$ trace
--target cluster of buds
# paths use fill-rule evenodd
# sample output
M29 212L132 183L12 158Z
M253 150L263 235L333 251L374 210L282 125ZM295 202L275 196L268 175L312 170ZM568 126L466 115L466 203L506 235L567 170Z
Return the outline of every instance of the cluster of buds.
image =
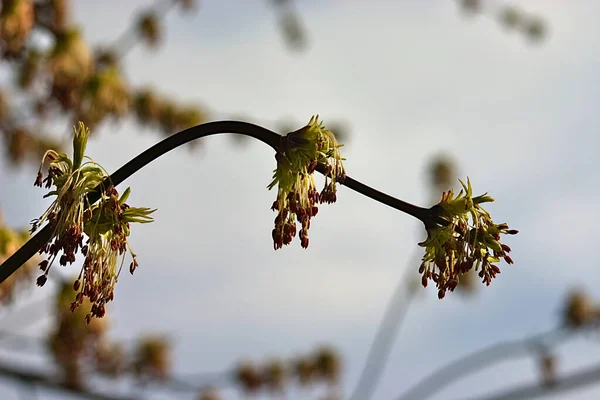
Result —
M129 187L121 197L113 186L109 186L102 191L100 201L95 204L89 204L86 197L107 180L108 175L104 169L84 155L85 150L90 131L81 122L78 128L74 128L73 149L73 160L64 154L59 154L52 150L46 151L34 185L56 188L43 197L56 196L55 200L40 218L32 221L32 233L42 224L47 221L52 229L52 235L48 243L40 249L40 254L47 254L47 258L38 265L43 272L36 282L40 286L45 284L50 268L60 252L59 263L63 265L72 264L76 259L76 255L79 251L85 258L78 278L74 284L74 289L77 293L76 298L71 307L73 310L83 303L84 298L88 298L92 305L87 317L88 323L92 317L102 317L105 312L105 304L114 298L114 288L124 261L125 253L129 251L133 259L129 267L132 274L138 264L137 260L128 243L127 238L130 233L130 223L136 222L143 223L152 222L150 214L156 210L130 207L125 203L130 192ZM43 180L42 169L49 159L48 176Z
M59 103L63 109L67 111L77 106L81 97L81 90L83 86L92 73L94 68L94 62L92 54L80 31L74 28L57 36L55 44L49 56L46 60L46 67L52 78L51 94Z
M139 123L148 126L159 128L166 134L170 135L175 131L179 131L203 123L207 118L205 114L200 108L193 105L180 105L164 97L159 95L150 89L143 89L132 95L132 108L136 115Z
M171 348L168 340L162 337L154 336L149 336L139 340L133 362L132 367L134 375L139 379L160 380L166 380L169 376L171 372Z
M235 369L235 380L244 392L255 395L258 391L264 390L272 392L282 392L293 381L302 386L320 383L326 383L333 385L339 382L342 369L342 361L337 351L329 347L322 347L311 353L292 360L286 361L279 359L272 359L259 365L248 361L241 362Z
M306 126L283 137L281 144L276 155L277 167L274 172L273 180L267 188L271 189L278 185L277 197L271 208L278 213L272 235L275 250L290 244L297 231L296 220L301 224L299 235L302 248L307 248L309 244L308 231L310 227L310 221L318 212L318 203L334 203L336 199L336 184L343 180L345 173L339 149L340 145L331 131L324 128L318 120L318 116L313 116ZM325 180L324 188L320 192L317 191L313 176L314 172L320 164L324 170Z
M588 293L580 290L576 290L568 294L562 312L562 319L563 325L572 329L576 329L591 326L598 326L600 323L600 305L596 303Z
M438 298L443 298L448 290L453 291L459 285L459 277L463 276L473 269L478 272L479 278L488 286L501 269L496 265L502 258L508 264L514 264L509 254L511 250L509 246L500 242L501 234L517 235L518 230L510 229L506 223L495 224L486 210L481 207L482 203L495 201L487 193L473 198L470 180L467 179L467 184L461 181L463 188L455 198L453 190L443 193L441 201L435 208L440 211L438 215L450 222L445 226L439 226L427 227L428 238L418 245L426 248L418 273L422 274L422 285L426 287L429 279L434 281L438 289Z

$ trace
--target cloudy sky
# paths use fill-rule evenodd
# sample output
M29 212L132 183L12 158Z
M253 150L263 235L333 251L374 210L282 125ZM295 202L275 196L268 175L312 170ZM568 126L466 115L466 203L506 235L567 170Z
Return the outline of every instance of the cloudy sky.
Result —
M469 298L453 293L440 302L431 286L411 306L374 399L393 399L439 365L496 342L523 338L557 326L563 299L570 289L583 286L600 301L596 240L600 232L598 156L600 88L597 79L600 63L597 17L600 3L592 1L519 1L524 11L544 17L550 30L542 45L532 45L520 33L508 32L490 17L465 18L454 1L326 1L304 0L295 2L310 44L304 52L289 52L278 29L273 11L265 0L204 0L195 16L174 12L166 18L166 37L160 53L137 47L126 56L127 77L136 85L151 85L166 94L206 106L217 119L235 116L273 128L284 119L301 126L316 112L327 121L346 121L352 137L344 151L348 175L409 202L426 205L432 197L426 181L428 162L439 153L449 154L458 164L461 177L469 176L476 192L489 192L497 201L489 208L496 221L506 221L522 233L509 239L516 264L505 268L493 284ZM126 183L133 188L129 204L159 208L153 224L135 227L131 241L142 265L133 277L124 274L117 287L115 301L110 310L114 337L129 340L146 331L165 332L174 340L175 370L181 375L228 370L242 357L260 361L274 355L289 357L331 342L344 355L344 393L352 392L386 305L424 233L416 220L342 187L333 206L323 206L311 225L311 245L303 251L297 243L275 252L270 237L274 215L269 208L276 195L266 189L274 167L273 151L259 142L239 146L227 136L206 138L196 150L178 149L140 171ZM88 153L111 172L161 138L157 133L128 123L104 126L88 147ZM32 187L34 168L14 171L0 158L0 202L7 222L16 227L25 225L45 208L40 191ZM94 43L111 43L147 1L76 2L73 16L83 24L85 36ZM458 399L538 380L536 363L528 359L502 363L451 385L434 399ZM580 338L558 349L559 372L567 372L598 363L600 349L596 339ZM591 388L568 395L573 399L596 398L600 390ZM2 398L16 396L14 386L8 384ZM40 335L46 325L42 322L28 332ZM47 287L30 293L32 297L44 296Z

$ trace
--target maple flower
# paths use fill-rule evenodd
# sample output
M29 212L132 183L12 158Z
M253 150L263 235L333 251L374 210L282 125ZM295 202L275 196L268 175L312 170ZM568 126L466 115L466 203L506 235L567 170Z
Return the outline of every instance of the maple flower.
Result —
M125 203L131 191L128 187L120 198L117 191L112 185L103 189L99 202L92 205L87 200L87 196L106 180L109 175L103 168L84 154L90 132L81 121L78 128L74 127L73 146L73 159L49 149L44 156L34 186L55 187L43 197L57 197L41 217L32 221L32 234L41 225L47 221L52 229L52 234L47 244L40 249L40 254L47 254L47 258L39 264L43 274L36 279L39 286L44 286L51 268L60 251L59 263L64 266L74 263L78 250L85 258L78 278L74 284L74 289L77 293L75 302L71 305L73 310L83 303L85 297L93 304L87 317L88 323L92 317L102 317L105 312L105 304L113 299L113 293L127 249L133 258L130 268L131 274L138 265L136 256L130 248L127 239L130 233L130 223L138 222L143 223L152 222L150 215L155 211L147 208L134 208ZM46 161L49 161L47 178L43 179L42 170ZM88 238L84 245L84 234ZM117 265L120 256L121 264Z
M506 223L495 224L490 215L480 204L495 201L487 193L473 198L470 180L467 177L467 184L460 180L463 188L455 198L453 189L443 193L440 203L436 206L440 216L450 222L447 226L435 226L427 228L428 238L418 245L426 248L418 273L422 274L422 286L427 286L428 280L434 280L438 289L438 298L443 298L448 290L453 291L459 283L459 277L465 274L474 268L484 284L489 285L500 271L497 263L504 259L509 265L514 263L508 254L511 250L509 246L500 242L501 234L517 235L518 230L510 229Z
M302 248L307 248L309 244L308 232L311 218L318 214L318 203L334 203L336 199L336 184L343 180L345 173L339 149L340 145L331 131L324 128L316 115L312 117L307 125L296 131L288 133L282 140L280 147L275 156L277 163L269 189L278 186L277 198L271 208L278 213L275 219L275 226L272 232L275 250L290 243L297 232L296 221L301 224L299 235ZM317 191L313 175L318 165L324 166L325 183L321 192Z

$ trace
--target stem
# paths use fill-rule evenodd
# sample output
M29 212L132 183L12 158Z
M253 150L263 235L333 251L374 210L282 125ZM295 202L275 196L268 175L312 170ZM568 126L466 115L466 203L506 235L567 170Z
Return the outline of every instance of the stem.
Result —
M99 200L103 189L110 185L116 186L142 168L161 156L182 145L200 138L217 134L228 133L239 134L252 137L268 145L277 151L280 147L284 137L263 127L249 123L236 121L218 121L198 125L179 132L165 139L146 150L124 165L107 178L92 192L88 194L86 204L93 204ZM339 183L374 200L417 218L426 224L437 224L448 225L449 222L438 216L434 208L428 209L411 204L383 193L347 176ZM47 224L34 236L0 265L0 284L4 281L33 256L44 245L49 241L52 235L51 227ZM317 171L324 174L324 165L318 165Z

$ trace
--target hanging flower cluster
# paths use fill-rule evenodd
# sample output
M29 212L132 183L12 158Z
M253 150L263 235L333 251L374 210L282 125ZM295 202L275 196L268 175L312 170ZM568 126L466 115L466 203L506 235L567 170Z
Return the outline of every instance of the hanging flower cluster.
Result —
M418 245L425 247L425 253L418 272L422 275L422 285L426 287L429 279L434 281L438 289L438 298L443 298L448 290L453 291L459 285L459 277L465 274L474 268L482 282L489 285L494 277L500 273L500 269L496 264L504 259L508 265L514 262L508 254L511 250L509 246L500 242L501 234L515 235L518 230L510 229L506 223L496 224L492 221L490 214L480 204L495 200L486 194L472 197L472 188L469 178L466 184L460 180L463 188L455 198L453 190L443 193L442 198L439 204L440 216L450 222L447 226L436 226L427 228L428 238Z
M88 298L92 305L90 313L86 317L88 321L93 317L102 317L105 312L105 304L113 299L114 286L117 280L124 261L126 251L130 252L133 260L130 265L131 274L138 265L136 255L132 252L127 239L130 233L130 224L135 222L144 223L152 222L150 215L156 210L129 207L126 202L130 192L128 187L120 197L114 186L105 187L98 203L91 205L87 200L87 196L110 175L95 162L84 155L90 131L80 122L78 128L74 127L73 150L73 159L49 149L44 156L35 184L37 186L56 187L43 197L56 196L55 200L40 218L32 221L32 233L42 224L47 221L52 228L52 236L48 243L40 249L40 254L47 254L47 258L38 265L43 272L36 282L40 286L45 284L50 268L60 252L59 263L64 266L74 263L78 250L85 257L79 277L74 284L74 289L77 293L75 302L71 305L73 310L83 303L84 298ZM49 161L47 178L43 179L42 168ZM84 245L84 234L88 238Z
M275 250L290 244L297 231L296 220L301 224L299 235L302 248L307 248L309 244L308 232L311 218L318 214L318 203L334 203L336 199L336 184L343 180L345 173L339 149L340 145L331 131L324 128L318 120L318 116L313 116L305 127L287 134L283 139L276 155L277 167L274 172L273 180L267 188L271 189L278 185L277 198L271 208L278 213L275 219L275 226L272 232ZM319 164L324 168L325 181L324 188L318 193L314 180L313 174Z

